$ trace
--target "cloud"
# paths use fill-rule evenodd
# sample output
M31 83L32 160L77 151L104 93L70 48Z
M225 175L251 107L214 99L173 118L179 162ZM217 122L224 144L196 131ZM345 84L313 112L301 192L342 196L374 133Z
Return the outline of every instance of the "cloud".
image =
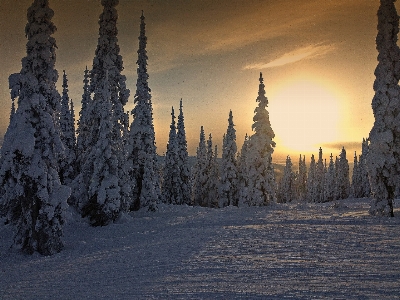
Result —
M247 70L258 69L263 69L277 67L282 66L300 61L306 59L310 59L327 54L329 52L336 48L332 45L325 45L317 44L297 49L286 53L274 60L267 63L257 63L248 65L243 68Z
M338 142L334 143L326 143L322 145L321 144L322 149L326 148L331 149L338 149L340 152L343 146L346 150L350 149L348 150L360 149L361 151L361 142Z

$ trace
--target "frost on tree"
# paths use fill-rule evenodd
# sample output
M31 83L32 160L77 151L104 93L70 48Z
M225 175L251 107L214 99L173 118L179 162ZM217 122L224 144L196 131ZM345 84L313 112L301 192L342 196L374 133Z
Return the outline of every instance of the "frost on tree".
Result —
M346 157L346 152L344 148L345 147L343 147L339 157L337 169L337 176L336 180L337 186L337 198L340 199L346 199L349 197L350 191L349 170L349 166L348 161Z
M310 202L317 202L318 198L316 186L317 186L316 181L316 165L314 155L312 155L307 179L307 201Z
M322 202L328 202L336 200L336 194L337 196L336 187L336 179L335 164L333 160L333 156L331 152L329 166L325 175L324 190L324 201Z
M247 205L252 206L260 206L267 205L276 200L275 191L276 182L275 181L274 169L272 163L272 155L275 145L273 139L275 135L271 127L269 117L269 113L267 110L268 104L268 100L265 94L265 87L263 80L262 73L260 73L259 82L260 80L258 95L257 99L258 105L255 110L255 114L253 118L254 122L252 126L254 133L250 138L248 142L247 157L248 184L247 191L248 200L247 201Z
M62 94L61 103L60 119L61 139L65 148L65 159L61 160L60 165L60 179L62 183L69 186L74 179L76 175L76 148L75 125L75 120L73 103L68 94L68 82L66 73L63 70L63 90Z
M314 185L315 183L315 189L316 197L315 201L318 202L323 202L324 196L324 180L325 174L322 149L320 146L319 151L319 156L318 160L316 164L315 180Z
M236 137L236 131L234 127L232 111L230 111L228 121L228 126L226 134L224 137L223 149L222 150L221 173L221 180L220 187L221 191L220 196L221 207L223 207L231 205L238 206L238 173L236 156L237 152Z
M111 199L106 199L104 203L120 202L122 209L128 200L131 185L126 183L126 158L124 147L128 126L126 116L123 108L129 98L129 91L125 85L126 77L122 75L123 65L117 38L118 31L116 26L118 17L115 7L119 0L102 0L103 10L99 18L99 37L91 72L85 75L84 85L90 76L90 84L87 91L84 91L81 117L83 124L81 124L80 133L86 141L79 141L81 146L86 145L86 150L80 158L81 170L74 183L74 200L82 213L89 216L93 225L105 225L114 220L119 213L120 208L113 208L111 213L103 205L103 200L100 195L100 201L95 205L98 193L97 188L111 190L106 195L112 194ZM116 176L105 187L91 181L92 177L107 171L101 168L106 167L97 165L101 152L106 150L111 153L105 157L107 164L112 165L109 176ZM92 212L88 212L88 208L100 205ZM113 195L115 190L119 190L120 196ZM109 117L105 120L100 119L107 113ZM105 221L104 217L108 215L111 219ZM90 93L93 93L93 100L90 100ZM109 109L105 112L99 110ZM100 148L98 143L103 143ZM105 101L105 97L110 98ZM110 105L106 103L110 100Z
M247 133L246 133L242 147L240 152L238 155L237 164L238 162L238 206L242 206L247 205L248 201L248 179L247 164L247 160L248 154L247 156L248 148L248 141L249 139Z
M180 101L180 110L178 118L177 127L177 135L178 157L178 163L180 172L182 203L183 204L191 205L191 176L189 164L188 159L188 155L186 135L184 121L183 107L182 102L182 98Z
M147 39L145 32L145 18L142 12L140 28L139 44L137 66L138 64L137 73L136 93L134 99L135 106L132 111L133 120L131 124L127 145L127 156L128 154L127 164L129 168L128 173L128 177L132 184L131 202L130 209L135 210L148 206L154 209L160 197L160 189L157 165L157 158L155 140L155 134L153 122L153 113L150 90L148 83L149 76L147 70L147 62L148 58L146 49Z
M370 197L371 193L371 191L368 173L367 164L367 160L366 160L368 152L369 147L369 143L368 139L363 138L362 147L362 152L360 156L358 165L360 170L361 181L362 189L361 187L362 194L361 192L361 197Z
M378 32L376 40L376 47L378 51L378 64L375 70L375 77L374 88L375 94L372 101L372 107L375 119L374 124L369 135L369 151L367 157L367 164L371 186L372 196L371 206L369 211L371 215L383 216L393 216L393 201L395 194L396 186L399 181L400 163L400 89L399 85L400 71L400 50L397 44L397 37L399 30L399 18L394 4L395 0L381 0L378 12Z
M205 184L203 187L206 197L203 201L203 206L208 207L215 208L219 208L219 165L217 159L218 153L216 144L214 153L213 150L212 135L210 134L207 142L206 163L204 175L205 175Z
M63 233L64 213L70 193L70 188L61 184L58 173L58 161L63 157L64 149L60 136L58 121L60 109L60 97L55 85L59 75L55 69L55 59L56 41L51 35L57 30L51 20L54 14L53 10L49 8L48 0L35 0L29 9L27 14L28 22L25 28L25 32L28 39L27 46L27 55L22 60L22 68L19 75L10 76L11 98L18 97L18 107L12 118L7 130L1 150L0 173L0 198L1 212L15 227L14 243L21 248L23 252L31 254L36 251L44 255L49 255L59 252L63 247L62 237Z
M96 226L104 226L114 221L118 218L120 213L121 199L118 172L118 157L116 153L113 137L113 121L110 112L112 107L111 98L111 93L107 74L102 83L98 82L97 88L94 92L94 110L99 114L95 122L98 126L98 135L96 138L96 144L91 148L84 165L84 169L92 169L93 171L88 179L89 184L87 193L88 195L88 201L82 205L82 217L88 217L91 225Z
M351 186L351 194L350 192L351 197L355 198L359 198L363 197L363 193L362 178L360 164L356 153L355 151L354 159L353 170Z
M304 201L306 200L307 194L307 169L305 161L305 156L301 157L303 156L300 153L299 162L299 170L297 174L297 176L295 176L295 191L297 200Z
M294 174L292 168L292 164L290 156L287 156L286 163L282 179L281 180L278 188L277 201L279 203L284 203L291 202L295 197L294 176Z
M193 196L193 206L207 206L207 200L208 194L205 188L207 181L207 151L204 130L203 126L201 126L199 144L196 155L196 162L193 168L193 190L192 188Z
M76 150L77 157L76 164L79 172L81 166L85 160L85 154L87 149L90 144L90 140L89 131L90 127L89 118L90 114L89 110L91 107L91 94L89 88L89 71L86 66L84 73L84 77L83 84L84 82L83 91L81 102L81 110L79 114L79 119L77 123L78 127L77 129Z
M162 188L162 199L164 203L171 204L183 204L183 197L181 188L183 184L181 181L179 160L178 153L178 143L177 139L176 128L175 115L173 107L171 113L172 119L170 127L169 137L165 159L164 174L164 178Z

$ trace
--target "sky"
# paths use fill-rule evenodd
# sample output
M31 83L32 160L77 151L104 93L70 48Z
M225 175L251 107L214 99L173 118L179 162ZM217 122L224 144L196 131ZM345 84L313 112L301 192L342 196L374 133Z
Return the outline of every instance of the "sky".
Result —
M245 134L251 135L260 75L262 71L269 104L268 109L276 144L273 160L279 163L289 154L294 161L303 153L308 163L312 153L317 156L319 147L323 149L324 157L337 156L344 145L348 160L352 162L355 150L360 154L362 138L368 136L374 120L371 105L375 69L377 64L377 52L375 46L378 0L218 0L119 0L118 39L131 96L125 109L131 111L136 87L136 69L140 16L143 9L146 19L149 83L152 93L153 111L156 134L157 153L162 154L166 151L172 106L177 110L182 97L189 153L194 156L198 145L200 128L203 124L207 136L211 133L214 141L221 150L223 133L227 130L229 113L232 109L236 131L238 148L242 146ZM100 0L50 0L50 6L55 12L53 20L58 30L54 35L58 45L56 67L60 75L57 85L61 94L61 71L66 70L69 82L69 95L74 101L77 119L83 90L83 72L86 66L91 68L98 37L98 21L102 8ZM8 75L21 71L21 58L26 55L24 30L26 23L26 11L33 0L0 0L0 136L4 135L8 125L11 102L8 86Z

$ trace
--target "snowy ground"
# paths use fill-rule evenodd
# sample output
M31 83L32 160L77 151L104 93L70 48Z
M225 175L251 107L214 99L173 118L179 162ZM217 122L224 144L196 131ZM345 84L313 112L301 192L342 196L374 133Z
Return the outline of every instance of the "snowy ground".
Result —
M0 224L0 299L287 299L400 299L400 204L396 203L396 218L375 218L367 215L368 199L349 199L341 202L312 205L302 204L276 205L264 208L242 208L208 209L193 207L164 206L156 213L140 211L123 218L116 224L101 228L92 228L80 220L69 222L65 229L66 250L51 257L43 257L39 255L25 256L10 248L11 240L11 228Z

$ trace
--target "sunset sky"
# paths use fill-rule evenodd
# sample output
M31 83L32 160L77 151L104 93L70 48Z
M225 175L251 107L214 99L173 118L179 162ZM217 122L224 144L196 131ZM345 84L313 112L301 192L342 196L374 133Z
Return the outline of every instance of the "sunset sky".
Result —
M375 46L378 0L228 0L219 1L211 0L121 0L117 8L119 15L119 43L131 96L126 109L131 111L136 87L136 65L141 9L145 12L148 44L150 86L152 93L158 154L165 153L171 119L171 106L179 108L179 99L183 99L189 154L194 155L198 144L200 125L204 126L206 134L212 133L214 142L220 147L228 125L229 109L233 112L239 150L246 133L250 134L259 83L259 72L263 73L269 105L270 118L277 145L273 158L276 163L289 154L296 161L299 154L306 154L307 163L311 153L318 154L318 147L322 147L326 158L332 153L337 156L342 146L346 148L349 161L353 160L355 150L360 151L362 138L367 137L373 124L371 102L373 95L374 70L377 64L377 53ZM50 0L50 7L56 12L53 20L59 31L54 35L58 46L56 67L60 75L66 70L69 81L70 96L74 101L78 119L83 83L83 74L86 64L90 70L98 37L98 20L102 7L99 0ZM8 125L11 103L8 87L8 74L19 72L25 52L26 39L24 33L26 22L26 11L33 0L0 0L0 135L3 136ZM57 85L61 93L61 75Z

